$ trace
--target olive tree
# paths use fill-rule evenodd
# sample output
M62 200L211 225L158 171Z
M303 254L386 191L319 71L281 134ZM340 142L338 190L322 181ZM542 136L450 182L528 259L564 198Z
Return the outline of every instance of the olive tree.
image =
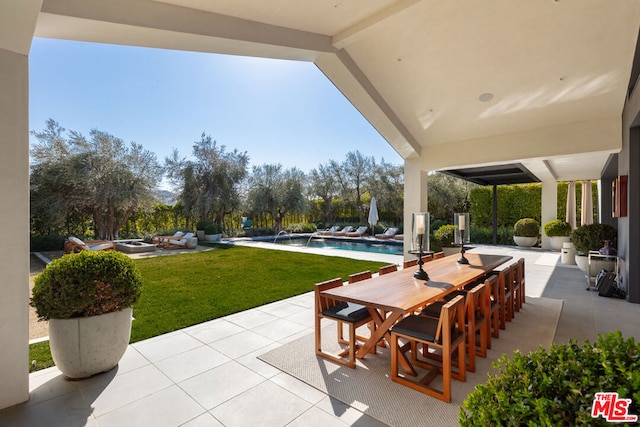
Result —
M367 206L363 201L363 195L369 190L367 185L371 180L372 167L375 162L373 157L368 157L357 151L347 153L346 158L341 164L332 159L330 162L331 169L340 187L340 193L343 200L357 212L359 220L362 224L365 220L365 213Z
M268 213L275 222L275 232L277 233L282 230L282 222L287 214L304 212L306 201L304 194L305 182L306 178L304 173L295 167L290 169L283 170L282 164L266 164L261 166L254 166L252 174L249 179L249 188L247 198L249 209L253 214Z
M339 185L333 174L330 164L321 164L316 168L311 170L308 177L308 194L313 199L322 199L322 214L326 222L333 222L335 207L334 200L339 196Z
M246 177L249 158L246 152L233 151L227 153L224 145L219 145L208 135L202 133L200 140L194 143L192 153L195 160L188 160L180 157L178 151L174 150L172 156L165 159L165 165L168 177L177 189L179 199L184 208L184 212L187 217L199 219L209 219L221 226L225 215L232 213L238 209L241 203L241 186Z
M133 142L127 144L121 139L103 131L92 129L88 138L77 132L67 131L50 118L42 132L31 131L37 141L31 149L31 201L32 217L45 218L53 224L62 225L71 215L90 216L95 224L96 238L112 240L118 238L118 231L133 213L151 205L154 199L154 193L162 176L162 169L153 153Z

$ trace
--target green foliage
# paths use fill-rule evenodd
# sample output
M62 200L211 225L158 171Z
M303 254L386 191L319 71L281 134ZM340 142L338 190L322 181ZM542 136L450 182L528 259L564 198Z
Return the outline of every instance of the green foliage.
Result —
M572 229L570 224L562 220L557 219L547 222L544 226L544 231L547 236L551 237L566 236L570 236Z
M142 278L134 262L124 254L114 251L82 251L77 254L69 254L51 262L40 275L36 276L31 305L35 308L40 321L55 318L60 319L98 315L116 311L132 306L139 298L141 291Z
M214 223L209 223L204 226L203 232L204 230L205 235L211 235L220 234L224 231L222 231L222 227L218 224Z
M446 247L451 246L454 241L455 237L455 232L458 228L454 225L442 225L436 232L433 239L439 242L442 247Z
M431 221L430 227L432 232L433 233L437 231L441 226L445 225L445 222L439 219L438 219Z
M49 340L44 341L32 344L29 345L29 368L30 372L39 370L54 366L53 358L52 358L50 349ZM31 365L34 360L35 362L35 366Z
M432 221L439 219L443 221L450 221L453 217L454 212L467 212L466 208L469 203L469 190L478 186L468 182L443 173L436 173L428 175L428 211L430 212Z
M153 200L153 191L162 178L162 170L153 153L134 143L127 144L121 139L102 131L91 129L88 139L78 132L67 131L50 118L44 131L31 133L37 141L31 148L31 209L35 224L49 223L62 230L71 218L92 217L96 230L96 237L102 239L117 239L119 230L135 212L150 206Z
M595 224L580 225L571 234L571 239L578 253L586 254L590 251L597 251L604 246L604 241L609 239L614 247L616 246L617 232L616 228L608 224L593 223Z
M539 222L532 218L522 218L515 223L514 228L514 236L529 237L538 237L540 232L540 227Z
M196 224L196 230L205 230L205 227L213 222L209 221L211 220L204 219L200 219Z
M313 233L317 231L317 228L315 224L305 223L293 223L295 224L290 224L284 227L285 231L289 232L290 233Z
M497 187L498 197L498 226L509 226L521 218L533 218L540 222L541 216L541 184L521 184L519 185L506 185ZM470 200L470 207L469 211L476 226L492 226L493 222L493 187L475 187L470 190L469 198Z
M516 351L510 359L503 355L493 366L499 370L498 374L490 374L487 382L478 386L465 400L459 414L459 425L464 426L543 426L588 425L595 426L608 425L602 417L591 419L592 404L596 392L617 392L621 398L630 398L629 414L638 414L640 399L640 346L631 338L624 340L620 331L599 336L595 345L586 340L581 347L574 340L562 345L553 344L548 352L542 348L526 355Z

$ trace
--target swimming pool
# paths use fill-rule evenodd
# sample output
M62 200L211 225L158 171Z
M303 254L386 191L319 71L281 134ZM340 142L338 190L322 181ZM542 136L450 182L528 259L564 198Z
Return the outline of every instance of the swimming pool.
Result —
M399 241L394 241L384 242L356 240L336 239L313 237L299 237L279 236L273 243L285 245L289 245L301 247L320 248L334 249L365 252L376 253L391 255L403 255L403 242Z

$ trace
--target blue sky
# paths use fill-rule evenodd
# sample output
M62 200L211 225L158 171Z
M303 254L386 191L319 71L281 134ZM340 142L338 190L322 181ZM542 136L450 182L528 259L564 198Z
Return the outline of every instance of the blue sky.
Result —
M49 117L68 130L75 130L87 135L92 127L110 133L128 142L135 141L156 154L161 163L176 147L182 157L190 157L193 143L204 132L229 150L247 151L252 165L279 163L288 168L295 166L306 172L330 160L343 161L348 152L357 150L365 155L394 164L402 164L402 159L321 72L314 64L310 63L76 42L35 38L30 55L30 129L42 130Z

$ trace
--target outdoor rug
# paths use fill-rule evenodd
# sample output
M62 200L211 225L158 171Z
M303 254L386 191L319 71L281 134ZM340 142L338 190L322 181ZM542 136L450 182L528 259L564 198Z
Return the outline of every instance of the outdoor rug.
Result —
M524 354L536 350L541 346L548 349L553 341L563 302L556 299L527 297L526 302L511 322L507 322L506 330L501 330L499 339L492 338L492 349L488 350L488 358L476 357L476 373L467 373L466 382L452 381L452 402L448 404L391 381L390 376L390 357L388 348L378 348L378 353L357 361L356 369L348 368L316 356L314 349L314 334L310 334L261 355L260 359L341 401L386 424L394 426L457 426L460 407L466 397L477 385L485 382L489 371L497 372L491 364L504 353L510 355L517 349ZM323 328L323 343L328 344L335 342L336 327L332 324Z

